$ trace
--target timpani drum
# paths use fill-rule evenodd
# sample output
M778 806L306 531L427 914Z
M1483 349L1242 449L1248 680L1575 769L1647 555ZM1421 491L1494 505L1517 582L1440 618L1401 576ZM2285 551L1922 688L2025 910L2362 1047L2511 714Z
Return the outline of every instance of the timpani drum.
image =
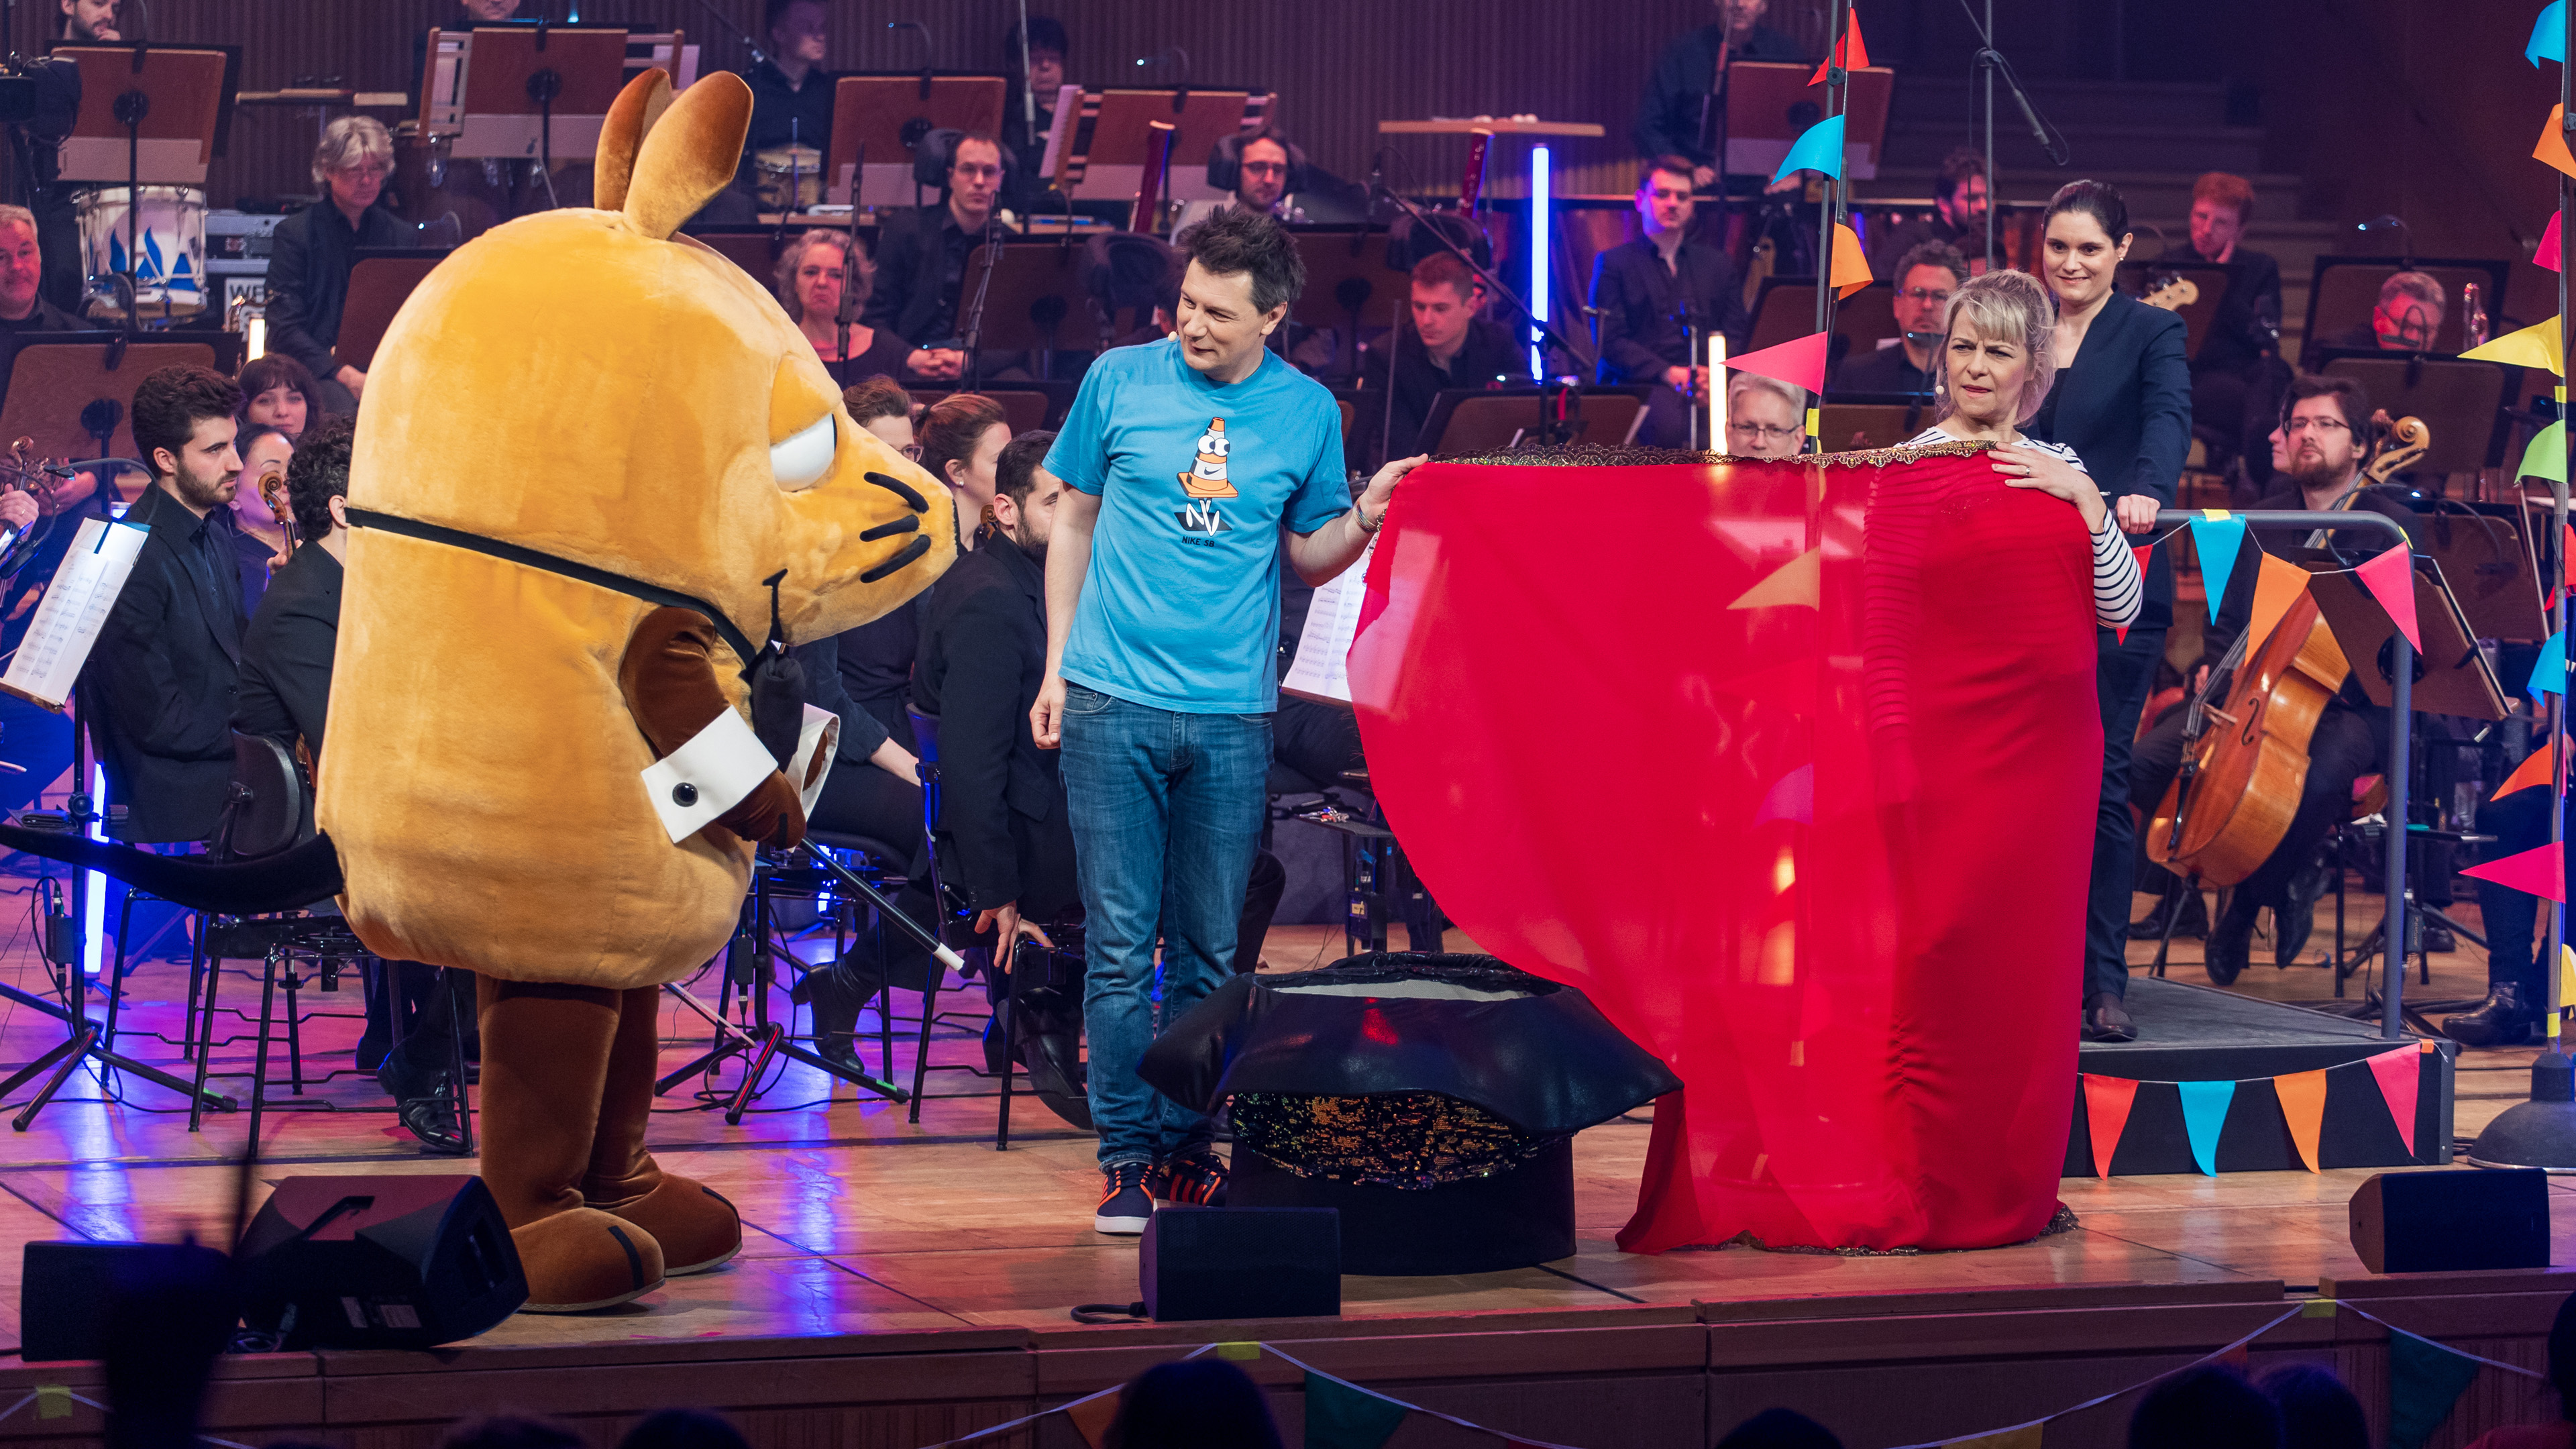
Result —
M192 317L206 310L205 251L206 191L195 186L149 185L140 188L142 200L134 223L136 310L143 318ZM128 272L129 211L127 187L84 188L74 198L84 277ZM92 301L90 311L93 317L117 317L121 310L112 298Z

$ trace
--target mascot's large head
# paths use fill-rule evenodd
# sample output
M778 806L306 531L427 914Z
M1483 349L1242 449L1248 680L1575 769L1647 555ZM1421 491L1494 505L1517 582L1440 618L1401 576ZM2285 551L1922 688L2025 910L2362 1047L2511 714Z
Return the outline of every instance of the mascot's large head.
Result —
M736 917L752 860L749 846L702 831L672 842L640 774L655 758L620 688L619 668L644 613L677 595L729 618L737 645L712 660L730 702L744 700L743 659L777 630L797 644L866 624L917 594L956 557L955 513L947 489L851 422L815 352L769 294L726 258L674 231L730 180L743 147L751 96L738 77L711 75L675 99L657 71L628 86L608 117L597 162L597 209L563 209L508 222L454 252L411 295L387 335L364 390L351 467L352 516L327 738L319 754L317 817L340 851L349 923L379 955L473 968L495 978L630 987L677 979L720 947Z
M675 97L659 70L629 83L609 114L598 149L594 209L561 209L513 221L469 243L427 277L388 333L369 376L349 503L524 546L688 594L718 606L757 644L771 625L770 577L779 574L778 621L797 643L857 626L912 595L955 556L955 524L945 489L850 420L814 351L771 294L725 257L675 231L734 177L752 101L740 78L719 72ZM904 482L929 510L864 477L873 471Z

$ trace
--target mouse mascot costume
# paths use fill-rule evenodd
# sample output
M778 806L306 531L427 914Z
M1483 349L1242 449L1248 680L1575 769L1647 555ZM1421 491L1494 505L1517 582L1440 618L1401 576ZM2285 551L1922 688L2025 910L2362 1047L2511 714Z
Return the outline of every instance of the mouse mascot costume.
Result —
M752 96L738 77L714 74L676 97L656 70L628 85L608 116L597 153L596 209L561 209L508 222L458 249L408 299L375 357L357 426L349 492L351 538L316 822L338 850L345 916L372 952L472 970L480 987L482 1174L513 1229L536 1311L603 1307L728 1260L741 1246L737 1211L705 1186L659 1168L644 1146L656 1064L659 992L721 951L739 916L757 844L795 844L829 741L804 723L800 683L780 648L860 626L915 596L955 558L955 524L947 491L851 421L816 354L768 291L723 256L675 230L730 181L743 148Z

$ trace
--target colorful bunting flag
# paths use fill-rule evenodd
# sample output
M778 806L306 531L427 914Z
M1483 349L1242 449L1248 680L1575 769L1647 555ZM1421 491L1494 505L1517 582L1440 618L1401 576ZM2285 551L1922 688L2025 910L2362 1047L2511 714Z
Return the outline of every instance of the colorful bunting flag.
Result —
M1105 1394L1077 1402L1066 1409L1067 1416L1090 1449L1100 1449L1105 1433L1118 1414L1122 1400L1121 1394Z
M2325 1069L2274 1077L2272 1083L2294 1144L2308 1170L2320 1172L2318 1151L2327 1086Z
M1776 821L1811 825L1814 817L1815 770L1812 764L1801 765L1782 776L1766 794L1754 820L1755 825Z
M2460 870L2459 874L2496 883L2526 894L2565 904L2566 896L2563 862L2563 842L2551 842L2538 847Z
M2217 622L2223 599L2239 551L2246 537L2246 526L2242 519L2232 517L2219 510L2204 510L2204 516L2190 520L2189 526L2199 558L2210 621L2213 625Z
M2524 789L2549 784L2552 751L2544 747L2532 751L2507 777L2490 796L2490 800L2497 800ZM2576 752L2576 740L2570 740L2565 751L2559 755L2562 771L2565 763L2565 753Z
M1809 550L1792 559L1758 581L1726 606L1730 611L1780 607L1820 607L1821 552L1819 548Z
M2354 572L2417 652L2421 651L2410 549L2400 543L2359 566Z
M2556 1006L2546 1014L2551 1026L2551 1035L2555 1036L2561 1013L2571 1005L2576 1005L2576 945L2562 944L2562 949Z
M1846 299L1869 286L1874 278L1858 237L1846 223L1835 224L1829 282L1836 290L1838 298Z
M2145 575L2155 547L2152 543L2145 546L2132 546L2133 555L2142 579ZM2115 639L2124 645L2129 625L2115 626Z
M1811 393L1822 393L1830 339L1826 333L1816 333L1764 349L1726 358L1727 367L1777 379L1802 388Z
M2235 1091L2234 1081L2194 1081L2177 1083L2189 1146L2196 1163L2204 1174L2214 1176L2218 1173L2215 1157L2227 1110Z
M1847 28L1845 34L1836 44L1832 64L1850 70L1865 69L1871 64L1862 34L1858 13L1855 7L1847 12ZM1826 83L1828 66L1821 64L1809 84L1813 86Z
M2567 675L2564 632L2554 633L2541 649L2524 692L2537 703L2542 694L2565 694Z
M1808 129L1792 146L1772 178L1775 183L1795 171L1806 170L1820 172L1831 177L1840 177L1843 169L1845 117L1837 114ZM2566 154L2563 141L2560 146L2560 155ZM2576 165L2570 165L2570 173L2576 175Z
M2139 1084L2137 1080L2080 1074L2097 1177L2109 1178L2111 1161L2132 1109Z
M2533 260L2535 264L2553 271L2561 270L2562 265L2562 252L2560 232L2561 223L2559 213L2552 211L2534 255Z
M2307 570L2265 553L2258 553L2258 567L2246 638L2253 641L2266 640L2297 599L2305 593L2311 576Z
M2525 58L2535 69L2543 59L2565 62L2564 0L2551 0L2538 17L2526 46Z
M2564 106L2553 106L2549 118L2532 154L2534 158L2566 174L2576 177L2576 157L2572 157L2562 131Z
M2535 477L2554 482L2565 480L2565 436L2563 423L2553 422L2535 436L2526 449L2517 472L2517 479Z
M2414 1154L2416 1112L2422 1052L2420 1046L2410 1045L2375 1054L2366 1060L2408 1153Z
M1305 1449L1380 1449L1409 1415L1409 1406L1321 1374L1309 1371L1304 1377Z
M2478 1361L2416 1335L2392 1327L2389 1336L2390 1366L2390 1419L2387 1442L2389 1449L2421 1449L2452 1411L2457 1400L2480 1371Z
M2559 318L2506 334L2459 355L2465 360L2484 360L2524 367L2546 367L2561 378L2565 376ZM2562 144L2559 154L2567 154Z

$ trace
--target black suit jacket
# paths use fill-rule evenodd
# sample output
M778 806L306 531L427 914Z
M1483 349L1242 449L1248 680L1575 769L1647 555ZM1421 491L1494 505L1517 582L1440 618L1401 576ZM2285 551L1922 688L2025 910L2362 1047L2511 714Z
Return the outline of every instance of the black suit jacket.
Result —
M413 229L379 201L361 214L360 226L353 229L337 208L326 200L311 205L280 222L273 235L271 259L266 281L268 349L292 356L320 380L333 379L339 365L334 353L358 249L402 247L414 243Z
M2113 293L2093 322L2073 366L2060 369L2039 414L2024 431L2030 436L2073 448L2107 499L2130 493L2150 494L2171 508L2191 438L2191 382L2185 354L2186 324L2179 314L2149 307L2127 294ZM2173 583L2167 548L2157 548L2147 570L2143 608L2133 628L2164 629L2172 622Z
M1028 717L1044 673L1046 646L1043 566L1007 538L991 538L942 577L923 634L912 686L915 704L940 719L940 830L954 849L948 882L978 911L1017 901L1024 917L1041 921L1068 909L1077 897L1072 840L1056 752L1037 749Z
M862 310L862 320L872 328L888 329L922 347L957 336L959 297L965 264L982 234L969 235L957 226L944 199L892 218L883 224L874 258L877 270L873 289Z
M1477 317L1447 369L1436 367L1424 351L1421 340L1408 319L1388 340L1364 349L1364 374L1369 381L1356 414L1351 450L1371 471L1390 456L1403 457L1432 449L1439 440L1421 436L1437 395L1441 390L1491 387L1499 375L1512 382L1526 381L1528 363L1508 327ZM1388 355L1395 363L1391 388L1388 384ZM1392 429L1388 429L1387 410L1393 408Z
M128 807L126 823L111 833L137 843L195 841L210 838L218 823L232 773L231 727L243 627L237 582L228 570L218 580L194 540L202 521L156 483L127 512L125 521L151 530L76 685L78 702L109 781L110 799ZM230 511L217 509L204 525L228 531Z
M1721 248L1687 241L1678 250L1674 271L1666 268L1651 238L1641 236L1597 256L1590 291L1591 305L1599 310L1601 373L1602 382L1659 383L1666 368L1692 363L1686 328L1674 313L1685 304L1700 315L1704 335L1711 330L1725 334L1730 354L1741 353L1751 325L1733 263Z
M324 738L343 576L343 564L317 543L299 547L270 583L243 637L238 690L232 721L234 730L291 743L300 738L318 762Z

